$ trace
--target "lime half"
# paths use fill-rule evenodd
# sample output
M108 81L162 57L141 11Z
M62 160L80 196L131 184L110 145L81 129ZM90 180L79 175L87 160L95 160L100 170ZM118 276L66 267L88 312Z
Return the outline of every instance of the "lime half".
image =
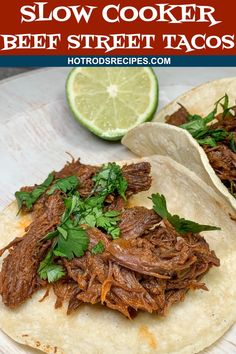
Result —
M158 104L158 84L157 79L152 69L148 67L142 67L138 68L134 67L93 68L79 67L72 70L68 77L66 87L67 97L70 108L75 118L92 132L102 138L108 140L119 140L131 129L139 124L152 119Z

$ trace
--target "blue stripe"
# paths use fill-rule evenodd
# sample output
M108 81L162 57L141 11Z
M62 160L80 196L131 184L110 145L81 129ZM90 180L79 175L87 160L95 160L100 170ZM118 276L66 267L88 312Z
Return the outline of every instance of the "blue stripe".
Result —
M236 56L111 56L38 56L0 56L0 67L25 67L29 66L44 67L89 66L154 66L190 67L236 67Z

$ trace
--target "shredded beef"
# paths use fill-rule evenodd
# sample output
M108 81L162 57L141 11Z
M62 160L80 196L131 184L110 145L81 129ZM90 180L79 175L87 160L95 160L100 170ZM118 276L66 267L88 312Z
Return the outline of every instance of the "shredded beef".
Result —
M142 235L145 231L149 229L159 222L160 222L161 218L152 210L147 209L143 207L133 207L135 208L131 208L127 209L123 212L119 226L121 230L121 234L122 238L128 239L137 238L137 237Z
M65 280L60 280L54 283L53 286L53 290L57 298L55 305L55 308L60 308L66 300L69 302L68 309L68 313L69 313L76 309L80 304L80 303L77 298L77 296L80 291L79 286L78 288L78 283L70 279L63 279Z
M89 196L94 186L94 183L92 179L95 174L99 171L99 167L90 165L82 164L79 159L77 160L72 159L72 161L67 163L59 172L54 172L54 178L57 179L65 178L74 175L78 177L79 181L79 185L78 190L82 198ZM144 191L149 189L151 184L150 169L150 164L145 162L134 164L123 166L122 171L124 176L127 180L128 184L127 192L127 196L130 196L139 192ZM107 210L124 210L125 202L123 198L119 196L115 195L111 195L108 199L108 203ZM36 217L40 216L44 212L45 208L45 204L48 198L47 194L44 193L36 202L30 211L33 211ZM31 192L37 185L32 186L21 187L21 191ZM23 205L23 212L27 212L26 208Z
M21 210L23 213L32 212L34 213L34 217L36 218L43 214L45 210L45 205L47 201L48 197L46 194L43 194L35 203L31 208L29 211L24 204L23 203L22 210ZM29 186L23 187L19 190L21 191L28 192L32 192L33 190L37 185L33 185L35 186Z
M117 240L113 240L99 229L84 226L90 241L88 249L82 257L69 260L59 256L56 262L64 267L66 273L64 277L52 285L53 290L57 298L55 308L61 307L65 301L68 305L68 314L76 310L82 303L95 304L102 304L109 308L120 312L128 318L133 318L139 310L165 315L172 304L182 301L189 289L207 289L201 278L212 266L219 266L219 261L202 236L193 234L178 235L168 222L164 222L154 211L141 207L125 209L125 205L120 198L115 195L109 195L106 201L106 209L111 210L115 209L121 211L121 220L119 224L121 231L121 237ZM50 288L47 282L40 279L37 273L40 261L44 258L50 246L52 241L42 239L46 234L54 229L60 222L64 207L63 194L59 190L51 196L45 196L39 201L38 208L41 212L33 213L34 221L26 230L25 235L12 241L7 247L0 251L0 255L8 249L9 253L4 260L0 274L0 291L4 304L12 309L23 303L42 287ZM128 183L127 197L135 193L149 189L151 184L150 169L150 164L142 162L122 167L122 172ZM83 183L79 187L83 192L84 197L89 194L92 186L92 177L98 169L92 166L83 165L78 161L69 162L60 172L55 173L56 179L76 174ZM104 249L103 253L94 254L90 251L100 240L104 244Z
M79 181L79 185L78 190L82 197L86 197L90 194L92 189L94 185L92 178L97 172L100 169L96 166L93 166L80 163L80 159L76 160L72 159L72 161L67 163L59 172L53 172L54 176L54 180L68 177L74 175L78 177ZM37 217L44 213L46 207L45 204L47 203L48 195L44 193L35 203L30 211L34 211L34 216ZM33 186L29 186L23 187L22 186L21 191L30 192L38 185ZM26 208L23 205L23 212L27 212Z
M225 141L218 142L216 147L211 147L208 145L201 145L207 155L210 163L216 174L220 179L224 185L228 188L229 192L236 197L236 153L230 148L229 143L229 138L226 138ZM232 134L235 146L236 146L236 107L233 107L231 111L235 114L223 116L222 112L215 117L217 121L211 124L211 129L214 130L218 129L222 129ZM185 108L181 106L179 110L171 115L166 117L166 123L173 125L179 126L182 124L187 122L187 118L189 114Z
M127 195L128 196L139 192L148 190L151 186L151 182L152 180L150 174L151 167L149 163L147 162L143 162L139 163L123 166L122 171L124 177L127 181L128 182Z
M60 171L55 173L55 178L57 179L69 177L69 176L74 175L78 177L80 183L79 185L78 192L79 190L81 197L85 197L89 195L92 189L94 184L92 180L92 177L98 172L99 168L100 167L88 165L80 163L80 159L76 160L73 159L72 162L68 162Z
M220 129L218 128L224 129L229 132L236 132L236 116L228 115L227 115L223 117L222 114L219 114L216 116L217 122L211 125L212 129ZM234 111L236 115L235 107L234 110Z
M106 208L107 211L112 210L118 211L122 211L124 210L126 205L126 201L122 197L118 195L118 196L109 195L106 201L108 204Z
M78 283L79 291L77 295L78 303L89 303L94 304L101 303L124 314L127 318L132 318L138 310L153 312L165 316L171 305L184 299L185 295L189 289L200 289L207 290L205 284L200 281L203 275L213 266L219 266L219 261L214 252L210 250L206 241L200 235L188 234L179 236L168 223L164 225L158 225L152 230L132 240L121 239L114 241L109 241L106 236L95 228L90 229L89 234L94 243L102 239L106 239L105 251L101 254L93 255L88 251L81 259L64 260L67 270L68 276Z
M40 262L46 253L51 244L51 241L40 242L40 240L58 224L64 208L64 204L58 193L50 197L47 202L47 207L45 213L38 218L36 218L27 230L26 234L21 238L17 238L15 243L10 243L9 248L9 253L5 259L4 259L0 275L0 291L4 304L11 308L16 307L26 301L36 291L44 285L37 275L37 270Z
M187 123L189 115L189 113L186 109L185 107L181 106L178 111L177 111L170 115L166 116L166 123L177 126L179 126L183 124Z
M227 145L220 144L213 148L206 145L203 147L208 157L210 163L217 175L228 189L229 189L232 194L236 196L236 155Z

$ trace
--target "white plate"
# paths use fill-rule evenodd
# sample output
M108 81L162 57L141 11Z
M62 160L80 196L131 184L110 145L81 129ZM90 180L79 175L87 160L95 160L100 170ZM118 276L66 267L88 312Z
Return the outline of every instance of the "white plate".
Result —
M0 181L0 209L4 208L13 198L13 194L19 187L36 183L42 181L47 174L53 169L60 169L69 157L64 152L69 152L76 157L81 157L83 162L100 163L107 161L123 160L134 156L118 143L105 142L91 134L73 120L68 110L65 97L65 81L69 68L53 68L51 69L42 69L8 79L0 82L0 162L1 166ZM204 82L224 77L236 76L236 68L159 68L155 70L158 74L160 89L160 100L159 109L182 93ZM236 353L236 326L227 335L211 348L204 353L219 354L225 354ZM0 354L37 353L37 351L17 344L0 332Z

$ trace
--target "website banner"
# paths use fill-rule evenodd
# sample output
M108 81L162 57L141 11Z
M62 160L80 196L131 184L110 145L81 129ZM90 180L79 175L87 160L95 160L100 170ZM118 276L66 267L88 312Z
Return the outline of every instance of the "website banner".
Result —
M119 57L115 60L94 62L86 60L86 65L90 66L97 65L164 65L181 66L181 60L177 56L183 56L183 65L187 66L216 65L224 65L218 56L226 56L225 65L232 65L235 60L236 51L235 40L234 11L220 2L211 0L202 0L195 2L174 0L170 3L163 1L139 1L134 4L127 0L121 1L93 1L79 3L74 0L64 2L57 0L51 2L29 1L20 2L6 2L1 5L0 19L1 23L0 42L0 65L6 66L9 55L16 57L11 59L11 66L29 65L39 66L39 56L44 56L43 65L52 65L52 57L56 58L53 66L76 65L83 65L83 57L94 56ZM136 64L134 60L128 63L119 58L123 56L142 57Z

